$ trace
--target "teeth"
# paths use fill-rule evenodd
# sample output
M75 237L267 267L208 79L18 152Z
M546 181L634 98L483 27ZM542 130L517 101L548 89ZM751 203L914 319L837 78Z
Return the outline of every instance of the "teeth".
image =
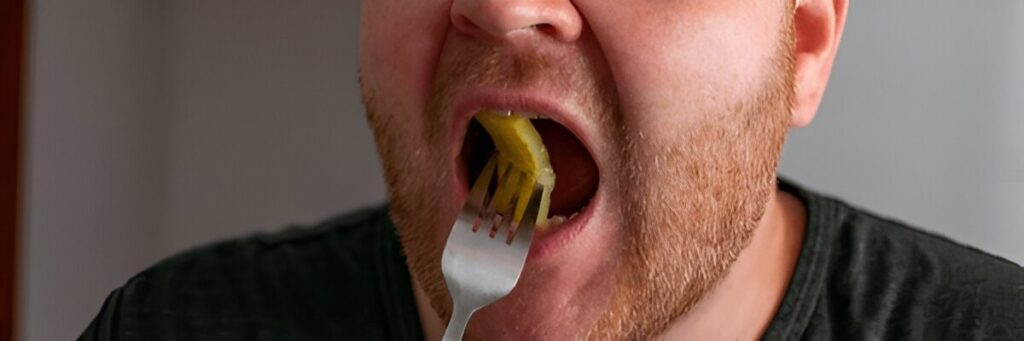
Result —
M550 216L546 222L542 227L542 229L546 229L551 227L555 227L565 223L571 220L577 216L580 212L586 209L585 206L578 211L573 213L568 217L560 215Z
M538 113L526 112L520 112L507 109L502 110L489 110L492 112L498 113L503 116L513 116L521 117L529 119L548 119L548 118Z
M568 218L567 218L563 216L551 216L547 221L544 227L545 229L551 227L560 225L568 221Z
M546 119L548 118L541 115L542 114L534 113L518 113L517 111L516 115L522 117L530 119Z

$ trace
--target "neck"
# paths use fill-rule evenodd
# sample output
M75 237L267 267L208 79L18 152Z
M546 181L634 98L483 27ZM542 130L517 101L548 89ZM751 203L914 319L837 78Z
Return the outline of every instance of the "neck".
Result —
M760 339L770 324L784 297L797 262L802 243L806 217L805 207L796 197L778 189L770 200L765 214L753 236L749 246L742 251L721 282L709 292L685 315L680 317L662 334L662 339Z
M752 238L749 246L741 252L722 281L706 295L690 312L676 320L661 337L668 340L681 339L759 339L768 327L783 299L798 258L802 243L806 214L803 204L796 197L777 189L770 199L767 209ZM430 306L429 301L419 284L414 279L413 288L422 326L426 340L439 340L444 331L444 322L439 319Z

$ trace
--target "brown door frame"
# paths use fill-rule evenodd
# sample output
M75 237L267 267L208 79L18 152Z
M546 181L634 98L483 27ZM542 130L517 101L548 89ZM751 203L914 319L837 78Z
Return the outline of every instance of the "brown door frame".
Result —
M19 236L21 188L20 184L22 165L22 142L24 86L25 52L25 0L0 0L0 341L13 340L15 336L17 300Z

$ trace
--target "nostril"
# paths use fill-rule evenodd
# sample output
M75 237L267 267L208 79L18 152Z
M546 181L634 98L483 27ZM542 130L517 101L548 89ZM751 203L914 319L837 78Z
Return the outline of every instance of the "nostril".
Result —
M554 25L543 23L530 25L512 29L506 29L498 26L497 23L492 23L496 27L484 27L478 24L468 17L464 15L455 15L452 21L455 28L463 32L472 36L476 36L482 38L486 36L496 36L505 35L512 32L519 31L535 31L545 35L557 36L559 32ZM490 28L493 30L488 30Z
M459 30L466 33L475 36L484 33L482 28L467 17L463 15L454 15L452 21L454 27Z
M528 33L550 37L563 42L573 41L578 37L582 27L582 19L571 1L559 0L529 1L464 0L455 0L452 5L450 19L453 27L468 35L480 38L502 40L508 39L513 35L522 36L518 33Z
M545 24L538 24L532 25L528 28L538 32L544 35L553 36L558 36L559 34L558 29L554 25L543 23Z

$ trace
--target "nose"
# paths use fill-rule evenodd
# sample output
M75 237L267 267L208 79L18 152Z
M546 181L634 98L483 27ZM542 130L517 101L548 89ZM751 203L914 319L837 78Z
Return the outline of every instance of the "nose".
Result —
M564 42L570 42L579 38L582 28L582 19L571 0L454 0L451 12L452 25L458 30L468 35L482 39L506 40L513 34L526 32L542 34Z

